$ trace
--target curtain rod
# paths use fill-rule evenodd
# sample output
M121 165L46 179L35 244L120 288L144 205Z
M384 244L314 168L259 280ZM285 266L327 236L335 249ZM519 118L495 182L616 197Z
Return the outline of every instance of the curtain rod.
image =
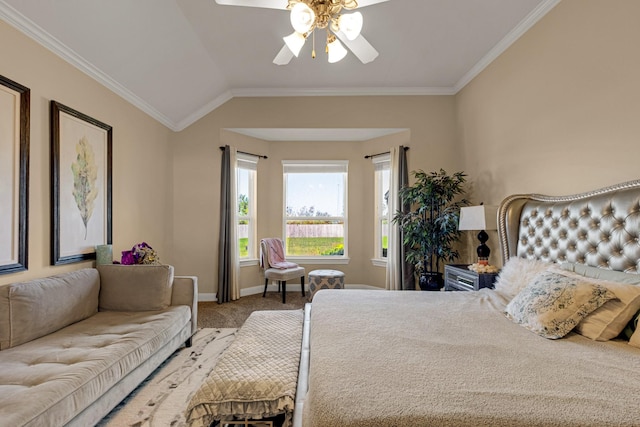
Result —
M391 152L389 151L385 152L384 152L371 155L365 155L364 158L367 159L375 157L382 155L388 154ZM409 150L410 147L406 146L404 147L403 147L405 151Z
M268 159L268 157L264 155L260 155L246 152L240 151L236 151L239 153L248 155L255 156L259 158ZM223 146L221 146L219 147L221 151L224 151L225 147Z

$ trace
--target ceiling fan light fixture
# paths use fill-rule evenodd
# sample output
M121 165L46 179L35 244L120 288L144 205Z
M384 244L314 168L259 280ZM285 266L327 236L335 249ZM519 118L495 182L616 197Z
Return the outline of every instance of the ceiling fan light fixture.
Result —
M283 38L287 46L297 58L306 40L303 34L294 31L293 33L288 36L284 37Z
M328 62L333 63L339 62L341 60L347 55L347 51L340 41L334 37L334 40L327 44Z
M342 7L344 7L346 9L354 9L358 7L358 3L357 0L342 0Z
M291 9L290 20L293 27L296 32L302 34L309 32L313 26L315 22L316 17L315 12L306 4L301 2L297 2Z
M363 15L359 12L353 12L355 13L341 15L338 20L338 26L340 31L342 31L349 40L355 40L359 36L363 26Z

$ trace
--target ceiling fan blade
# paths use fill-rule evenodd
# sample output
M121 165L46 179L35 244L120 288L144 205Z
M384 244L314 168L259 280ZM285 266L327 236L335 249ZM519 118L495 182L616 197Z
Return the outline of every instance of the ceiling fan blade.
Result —
M239 6L251 7L268 8L273 9L286 10L288 4L288 0L215 0L216 3L220 5Z
M376 59L379 54L375 48L360 34L355 40L349 40L343 32L341 30L335 34L353 53L364 65Z
M358 5L358 9L364 7L380 3L385 2L390 0L357 0Z
M276 56L273 61L274 64L279 65L287 65L291 60L294 56L293 52L289 49L287 45L285 44L278 54Z

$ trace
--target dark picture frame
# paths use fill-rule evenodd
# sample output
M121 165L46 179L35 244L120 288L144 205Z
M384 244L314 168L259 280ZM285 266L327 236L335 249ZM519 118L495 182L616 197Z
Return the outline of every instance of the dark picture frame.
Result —
M0 188L0 274L8 274L28 270L28 224L30 125L30 89L0 75L0 127L3 131L0 135Z
M112 127L85 114L52 100L50 104L51 134L51 198L52 214L51 265L66 264L96 259L96 245L112 244Z

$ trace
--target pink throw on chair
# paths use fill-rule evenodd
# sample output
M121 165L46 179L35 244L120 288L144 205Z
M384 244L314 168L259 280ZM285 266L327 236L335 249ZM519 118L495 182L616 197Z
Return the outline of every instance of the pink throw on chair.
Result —
M286 261L284 254L284 247L281 239L275 238L266 238L261 240L265 243L267 248L266 263L264 259L265 254L262 254L262 261L263 267L268 268L269 265L272 268L285 269L298 267L298 264Z

